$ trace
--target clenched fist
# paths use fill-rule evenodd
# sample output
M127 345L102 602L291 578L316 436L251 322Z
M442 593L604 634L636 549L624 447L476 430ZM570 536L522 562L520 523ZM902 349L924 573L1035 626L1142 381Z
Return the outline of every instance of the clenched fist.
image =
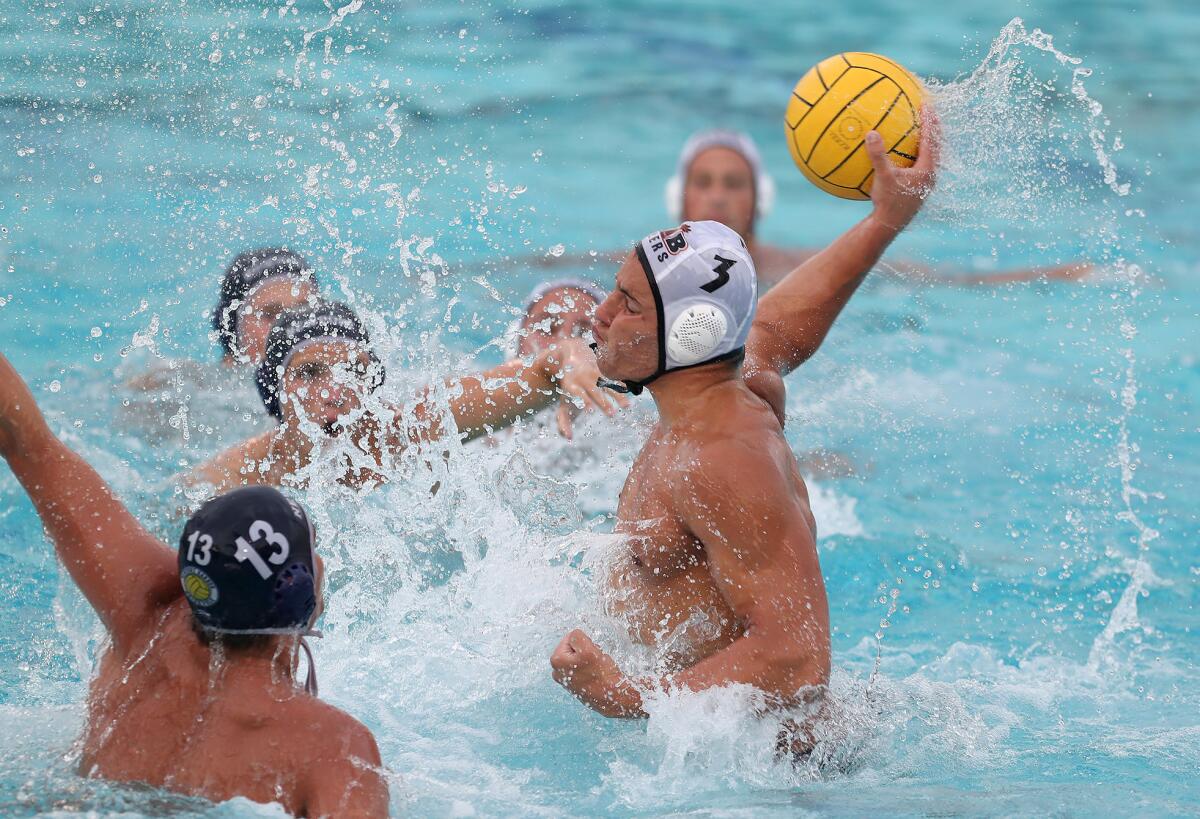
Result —
M640 694L618 667L613 659L602 650L583 632L577 629L565 635L550 657L554 679L582 702L603 715L610 717L637 717L644 716Z

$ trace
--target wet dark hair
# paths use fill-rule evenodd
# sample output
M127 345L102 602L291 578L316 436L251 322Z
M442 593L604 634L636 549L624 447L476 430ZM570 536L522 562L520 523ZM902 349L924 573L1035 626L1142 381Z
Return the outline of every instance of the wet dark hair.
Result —
M213 632L203 628L194 616L191 621L192 631L202 644L209 647L218 646L231 653L246 652L267 647L276 636L263 634L242 634Z
M280 315L268 336L265 355L256 372L256 386L268 412L277 419L282 419L279 388L290 353L303 341L318 338L341 338L356 342L365 348L374 364L373 375L369 388L373 391L383 384L386 374L382 364L370 346L369 334L352 308L342 302L324 301L314 306L308 306L286 311Z
M212 324L225 355L233 357L236 345L239 311L248 293L258 284L271 277L285 275L317 284L315 274L302 256L286 248L266 247L243 252L234 258L227 268L222 279L218 303L212 315Z

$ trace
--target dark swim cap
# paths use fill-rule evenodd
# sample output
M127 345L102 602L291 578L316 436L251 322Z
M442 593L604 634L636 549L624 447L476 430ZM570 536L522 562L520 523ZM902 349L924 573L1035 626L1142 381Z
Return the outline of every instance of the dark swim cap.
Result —
M236 345L239 309L252 289L267 279L279 276L288 276L316 283L315 275L304 258L285 248L261 248L240 253L227 268L222 281L218 303L212 317L213 326L217 333L219 342L227 355L233 356Z
M242 634L305 633L316 608L316 582L313 553L313 530L303 507L271 487L254 486L237 489L206 501L186 523L179 545L178 561L181 584L199 627L212 632Z
M373 391L383 384L385 373L382 364L370 346L369 335L352 308L341 302L324 301L315 306L292 309L281 314L269 334L264 358L257 369L256 386L268 412L277 419L283 418L278 389L291 356L302 343L312 340L343 339L358 343L368 352L373 365L368 387Z

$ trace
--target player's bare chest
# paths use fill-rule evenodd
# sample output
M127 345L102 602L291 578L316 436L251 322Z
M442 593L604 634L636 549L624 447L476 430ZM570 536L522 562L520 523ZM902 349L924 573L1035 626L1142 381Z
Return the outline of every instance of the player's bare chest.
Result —
M675 449L668 443L652 438L636 459L621 494L618 510L617 532L630 536L628 542L635 564L653 575L663 578L696 565L702 558L702 547L690 532L676 505L674 483L680 479Z

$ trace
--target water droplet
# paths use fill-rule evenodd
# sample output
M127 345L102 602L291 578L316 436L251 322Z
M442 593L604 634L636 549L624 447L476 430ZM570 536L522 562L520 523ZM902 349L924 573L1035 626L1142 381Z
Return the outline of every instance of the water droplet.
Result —
M565 247L561 242L549 248L548 255L558 258L564 255L565 251Z
M217 49L211 52L208 58L210 63L215 64L220 62L222 58L222 53L220 49Z
M60 381L56 379L57 380L52 380L48 386L50 392L57 393L61 390L62 386Z

